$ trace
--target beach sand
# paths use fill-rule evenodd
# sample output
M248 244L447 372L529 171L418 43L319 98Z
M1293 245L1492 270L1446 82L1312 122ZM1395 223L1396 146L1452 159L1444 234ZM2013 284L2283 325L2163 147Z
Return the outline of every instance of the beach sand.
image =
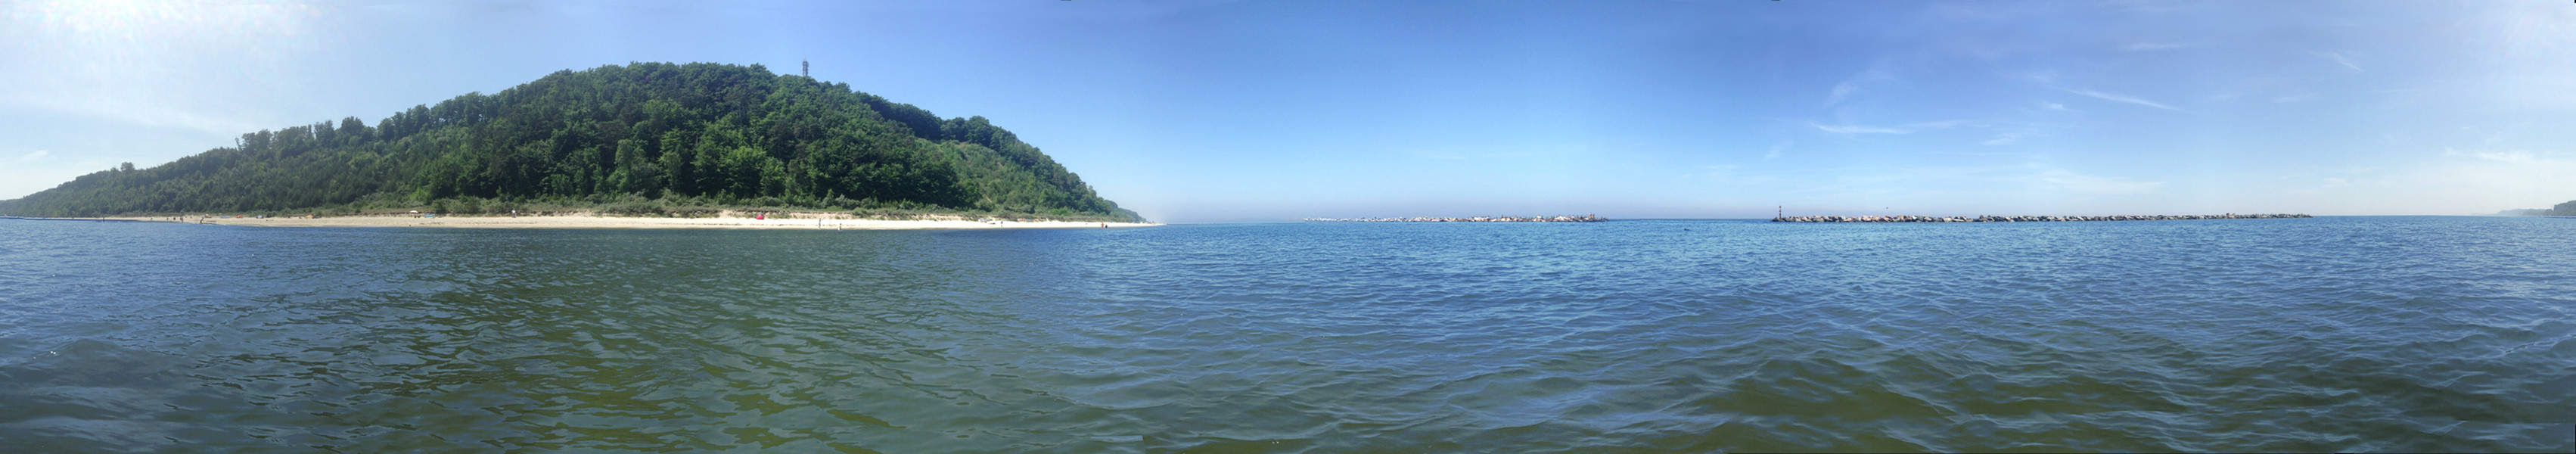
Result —
M837 213L770 213L768 219L754 219L749 212L724 211L719 217L703 218L601 216L589 213L519 216L502 215L421 217L417 215L369 215L351 216L246 218L215 218L196 215L173 217L112 217L107 219L271 227L420 227L443 228L617 228L640 229L771 229L850 230L1083 228L1110 228L1160 226L1153 223L979 220L952 216L935 216L921 220L864 219Z

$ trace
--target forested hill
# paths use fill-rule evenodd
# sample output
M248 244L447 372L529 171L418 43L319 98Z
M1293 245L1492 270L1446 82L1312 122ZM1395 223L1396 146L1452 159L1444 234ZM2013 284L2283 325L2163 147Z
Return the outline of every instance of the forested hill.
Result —
M734 206L986 213L1137 219L1134 214L1099 196L1077 176L1016 136L980 117L942 119L925 110L802 76L773 74L759 65L639 63L557 73L490 95L472 93L395 113L371 126L355 117L241 135L234 146L214 149L159 166L135 170L131 164L79 177L58 187L0 204L0 213L45 216L92 216L134 213L325 212L532 203L600 206Z
M2570 201L2555 205L2551 208L2504 210L2498 214L2511 215L2550 216L2576 216L2576 201Z

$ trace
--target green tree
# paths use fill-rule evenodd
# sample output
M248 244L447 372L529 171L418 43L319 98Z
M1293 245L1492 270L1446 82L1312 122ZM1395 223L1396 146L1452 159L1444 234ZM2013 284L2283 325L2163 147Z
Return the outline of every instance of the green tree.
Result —
M125 164L16 200L0 201L0 213L40 215L386 207L415 208L435 203L460 211L489 199L503 207L531 198L601 201L669 195L804 205L984 209L1133 218L1048 157L981 116L941 120L924 109L807 78L772 74L758 65L636 63L556 73L495 94L470 93L392 113L372 126L355 117L241 134L233 144L146 169Z

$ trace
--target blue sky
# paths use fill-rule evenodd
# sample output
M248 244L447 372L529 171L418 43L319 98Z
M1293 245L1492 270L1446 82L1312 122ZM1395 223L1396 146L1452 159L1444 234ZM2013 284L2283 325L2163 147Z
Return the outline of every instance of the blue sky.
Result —
M1141 2L1055 1L763 4L515 2L8 3L0 34L0 175L0 197L18 197L126 160L149 167L230 142L238 133L356 115L371 122L396 110L472 91L493 92L560 70L639 61L758 63L785 74L811 59L815 76L951 116L983 115L1045 150L1112 199L1157 220L1184 222L1355 216L1597 213L1609 217L1768 217L1781 204L1794 214L2156 214L2278 212L2325 214L2476 214L2576 200L2576 28L2576 5L2557 0L2292 2L1906 2L1728 0L1672 2Z

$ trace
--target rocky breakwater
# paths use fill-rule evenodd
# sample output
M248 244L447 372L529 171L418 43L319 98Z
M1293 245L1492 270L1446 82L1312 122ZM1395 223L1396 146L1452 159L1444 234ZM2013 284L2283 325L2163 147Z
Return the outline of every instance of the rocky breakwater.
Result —
M2165 220L2250 219L2268 219L2309 218L2313 216L2302 214L2223 214L2219 215L2129 215L2083 216L1917 216L1910 215L1864 216L1785 216L1772 218L1771 222L2055 222L2078 221L2140 221Z
M1303 220L1311 222L1602 222L1608 219L1588 214L1580 216L1489 216L1467 217L1400 217L1378 218L1308 218Z

